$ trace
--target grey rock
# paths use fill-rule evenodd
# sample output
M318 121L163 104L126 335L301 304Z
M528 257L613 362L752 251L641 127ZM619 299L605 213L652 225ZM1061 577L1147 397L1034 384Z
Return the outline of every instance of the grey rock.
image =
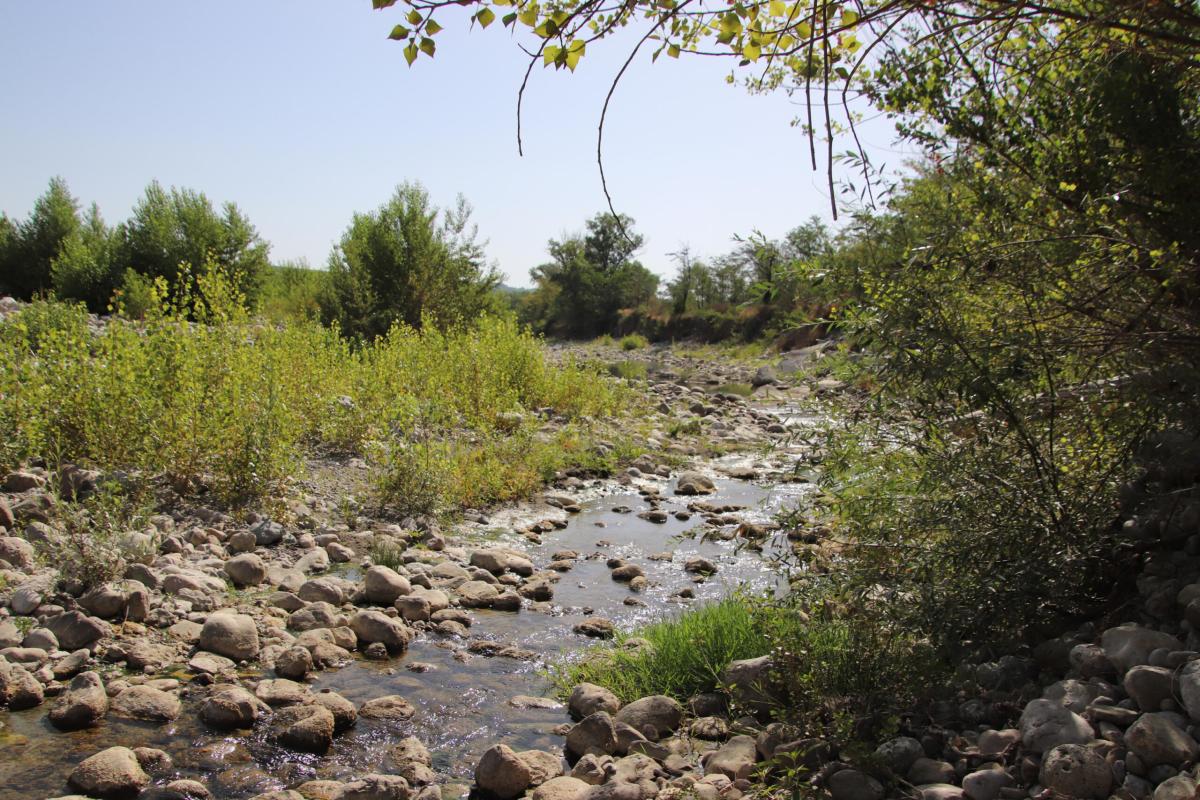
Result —
M1046 752L1061 744L1085 744L1094 738L1094 733L1090 725L1081 717L1062 705L1051 700L1037 699L1027 704L1020 717L1019 726L1024 746L1032 752Z
M1108 797L1112 784L1112 771L1103 757L1093 750L1078 744L1063 744L1053 748L1046 753L1041 766L1039 778L1042 785L1058 794L1068 797L1101 800Z
M210 615L204 622L199 639L199 648L235 660L251 660L257 657L260 648L257 630L254 619L246 615L227 612L219 612Z
M70 785L92 797L113 798L135 795L150 783L150 779L141 766L134 751L126 747L116 746L99 752L82 761L71 773L68 779Z

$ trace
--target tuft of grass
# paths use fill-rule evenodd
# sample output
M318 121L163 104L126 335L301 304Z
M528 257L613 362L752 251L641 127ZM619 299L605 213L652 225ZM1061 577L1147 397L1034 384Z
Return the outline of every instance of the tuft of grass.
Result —
M640 334L631 334L624 337L620 340L620 345L622 350L627 351L642 349L649 345L648 339Z
M373 564L396 569L404 565L404 554L407 548L391 536L377 535L373 540L369 555Z
M609 371L612 376L628 381L645 381L648 376L648 368L646 364L640 361L628 360L623 360L609 364Z
M753 388L749 383L730 382L716 387L713 391L714 394L732 394L744 397L752 396Z
M719 602L689 610L674 618L631 632L618 633L613 644L592 649L579 661L559 665L552 671L552 678L558 690L565 695L578 683L589 682L608 687L625 703L650 695L665 694L683 700L696 693L717 688L722 671L734 660L758 657L769 652L772 645L763 628L756 620L756 610L742 598L731 597ZM634 637L646 640L648 644L631 648L626 644Z

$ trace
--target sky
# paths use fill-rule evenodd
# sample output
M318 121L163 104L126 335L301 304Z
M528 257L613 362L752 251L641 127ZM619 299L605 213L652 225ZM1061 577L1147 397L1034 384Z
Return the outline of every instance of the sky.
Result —
M473 206L481 240L510 285L529 285L529 269L545 260L547 240L582 230L586 220L606 207L596 163L596 129L605 95L632 42L628 37L593 45L574 74L535 68L527 90L523 118L524 157L516 149L516 97L528 59L500 23L471 31L460 8L443 13L436 58L406 66L400 45L385 38L404 13L401 6L374 12L369 0L211 0L200 3L166 3L147 0L5 0L0 5L0 211L22 220L54 175L61 175L84 205L96 202L110 224L125 219L151 179L204 192L215 203L236 202L271 245L272 261L299 260L321 268L354 213L378 208L402 181L420 181L438 205L449 206L461 192ZM606 174L617 211L631 215L647 242L639 258L663 277L675 270L670 255L685 245L702 258L728 251L733 236L757 229L776 238L814 214L831 223L824 168L811 170L807 139L792 122L804 109L782 93L755 96L725 82L729 60L651 58L643 52L627 71L612 101L604 136ZM889 122L879 117L863 125L863 142L874 162L903 160Z

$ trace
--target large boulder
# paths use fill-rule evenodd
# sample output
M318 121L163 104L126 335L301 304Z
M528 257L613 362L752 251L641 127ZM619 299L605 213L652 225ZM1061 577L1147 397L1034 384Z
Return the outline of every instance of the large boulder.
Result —
M97 618L88 616L78 611L70 611L48 618L44 624L55 636L63 650L70 651L87 648L111 632L109 625Z
M1112 771L1105 759L1094 750L1078 744L1063 744L1052 748L1044 757L1040 771L1040 783L1058 796L1083 799L1102 800L1108 797L1112 786Z
M325 753L331 745L335 728L335 721L332 712L320 703L310 705L294 705L278 710L270 720L274 739L284 746L294 750L319 754Z
M575 756L596 755L606 755L614 753L617 748L617 732L612 717L605 711L598 711L588 716L571 728L566 737L566 749Z
M126 747L116 746L99 752L80 762L70 775L68 781L72 787L86 793L89 797L108 798L134 797L150 783L150 778L143 769L134 751Z
M6 706L11 710L16 711L36 707L44 701L44 691L41 683L21 665L11 663L0 657L0 706Z
M475 770L475 782L480 789L501 800L511 800L522 795L531 784L533 777L528 765L507 745L500 744L489 748L482 756Z
M257 555L251 552L237 555L225 562L224 571L234 585L240 588L260 585L267 579L268 571L265 562Z
M200 718L210 726L223 730L252 728L258 719L270 713L269 707L244 688L227 685L217 687L200 708Z
M598 711L605 711L614 715L620 708L620 702L616 695L606 688L595 684L585 682L577 685L573 688L568 703L568 710L573 720L580 720Z
M688 496L712 494L716 491L715 485L711 479L701 473L693 471L685 471L678 476L675 490L675 494Z
M1087 721L1059 703L1044 698L1034 700L1027 704L1021 715L1019 722L1022 742L1027 750L1037 753L1045 752L1064 744L1084 745L1094 739L1094 731Z
M627 724L647 738L653 740L657 740L675 731L682 720L683 711L678 702L668 696L656 695L639 699L621 708L615 715L615 721Z
M727 689L737 704L757 714L769 713L777 703L774 690L775 684L772 673L775 668L770 655L751 659L737 660L730 663L722 674L722 683Z
M1176 638L1165 633L1131 623L1123 625L1107 629L1102 635L1100 644L1109 661L1117 668L1118 674L1122 675L1135 666L1148 663L1150 652L1162 648L1171 651L1184 650L1183 644Z
M99 673L88 671L79 674L74 678L49 714L50 723L61 730L77 730L94 725L108 712L109 701Z
M1192 720L1200 722L1200 660L1195 660L1186 664L1178 675L1179 692L1185 708Z
M409 629L400 621L376 610L365 610L357 613L350 619L350 627L356 635L360 645L381 642L392 655L402 653L407 647L410 637Z
M1134 700L1143 711L1158 711L1162 709L1163 702L1169 700L1173 701L1177 690L1175 675L1173 670L1162 667L1140 665L1132 668L1125 674L1123 685L1127 694Z
M731 780L748 779L753 772L757 759L757 744L755 738L747 735L739 735L733 737L716 751L710 754L704 765L705 774L723 774Z
M406 578L387 566L376 565L369 568L364 575L364 595L367 602L376 605L391 605L398 598L409 594L412 589L410 582Z
M1124 739L1128 748L1137 755L1148 768L1163 764L1178 768L1182 763L1195 761L1200 752L1200 746L1193 738L1166 715L1150 713L1142 715L1125 733Z
M26 540L12 536L0 536L0 559L7 562L21 571L29 571L35 566L35 552L33 546Z
M182 708L180 700L173 694L145 685L135 685L122 690L111 702L111 713L115 716L153 722L167 722L175 719L180 715Z
M260 648L258 633L254 620L250 616L229 612L218 612L210 615L205 621L200 634L199 648L237 661L244 660L252 660L257 657Z

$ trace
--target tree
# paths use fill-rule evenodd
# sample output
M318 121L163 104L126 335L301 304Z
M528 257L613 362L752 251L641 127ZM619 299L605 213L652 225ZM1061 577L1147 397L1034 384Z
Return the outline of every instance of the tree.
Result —
M178 285L181 265L187 264L194 276L210 263L217 265L249 302L256 302L261 283L269 264L269 246L234 203L225 203L219 214L205 195L192 190L173 187L167 191L155 180L147 188L143 197L134 208L132 216L119 230L120 243L118 261L142 276L152 278L162 277L172 286Z
M499 274L485 263L483 247L477 240L477 228L470 223L471 207L461 195L453 208L442 210L433 205L426 190L418 183L400 184L391 199L374 212L356 215L329 259L329 282L321 298L322 317L327 321L337 321L348 334L370 339L384 334L397 322L418 328L429 319L442 326L469 320L493 307L492 290L499 285Z
M46 293L52 288L51 266L66 241L78 231L81 225L78 202L71 194L64 179L56 177L50 180L47 191L37 199L29 218L15 227L9 222L9 241L1 268L0 283L7 285L16 295L26 298Z
M556 334L583 338L613 331L621 309L637 306L653 298L657 290L658 278L633 257L643 244L643 238L634 231L634 220L627 216L618 218L601 212L586 222L586 233L572 235L547 243L551 260L531 270L531 275L538 288L528 302L531 308L540 308L540 328Z
M58 298L81 300L94 312L104 312L120 281L118 255L118 240L115 232L105 224L97 205L93 204L86 214L80 227L65 239L51 266L51 280L54 293Z

